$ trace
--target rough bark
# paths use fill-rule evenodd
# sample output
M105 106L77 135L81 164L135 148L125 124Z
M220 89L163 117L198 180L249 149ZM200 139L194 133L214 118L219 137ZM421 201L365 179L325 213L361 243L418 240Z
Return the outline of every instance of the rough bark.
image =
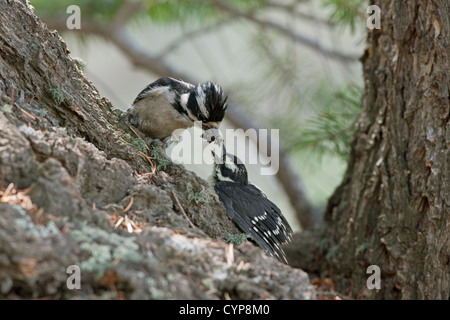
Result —
M140 153L133 141L135 134L112 110L111 102L100 96L70 56L65 44L56 32L52 32L21 2L0 0L0 265L0 298L77 298L180 299L231 298L252 299L263 298L310 299L316 297L306 273L282 264L267 256L249 241L230 251L230 245L222 241L229 235L239 232L226 216L224 209L205 181L179 166L169 163L165 169L155 172L148 159ZM81 267L81 290L70 290L65 283L69 276L66 271L71 264ZM204 189L200 202L193 201L188 192L200 192ZM124 225L126 221L134 230L130 233ZM188 191L188 181L193 189ZM122 217L124 222L116 225Z
M337 289L347 293L352 297L379 299L448 299L450 290L450 195L450 134L449 91L450 5L447 0L423 1L405 1L387 0L374 2L381 8L381 29L368 32L368 47L362 59L364 68L365 90L363 97L363 111L357 123L357 132L352 143L352 150L345 178L330 200L326 212L327 227L324 232L320 270L323 276L332 276ZM365 273L369 265L378 265L381 270L381 290L371 290L365 285L369 275Z

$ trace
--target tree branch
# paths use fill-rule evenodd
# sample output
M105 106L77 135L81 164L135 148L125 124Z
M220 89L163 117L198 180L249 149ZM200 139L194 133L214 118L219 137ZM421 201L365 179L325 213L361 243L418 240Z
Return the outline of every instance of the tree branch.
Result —
M119 27L126 24L143 6L143 2L135 1L125 0L123 5L121 6L116 15L115 15L112 24Z
M193 30L185 33L180 36L174 40L164 49L158 54L157 58L159 59L167 55L182 45L185 41L190 40L196 37L200 36L205 35L206 32L210 32L236 19L235 17L231 17L226 19L221 20L212 25L198 29Z
M290 38L294 41L304 45L330 58L337 59L346 62L358 62L358 56L344 53L333 49L325 48L320 42L297 33L292 32L291 30L281 25L271 21L258 18L250 12L243 12L223 1L219 0L198 0L203 2L207 1L217 6L217 7L231 15L243 18L263 28L270 28Z
M106 24L83 20L82 29L78 30L74 29L70 31L74 32L95 35L111 42L126 55L134 66L143 68L150 71L155 74L168 76L185 79L189 77L174 69L161 58L158 58L148 54L148 50L140 46L137 42L133 41L131 37L124 28L114 23L115 22ZM49 28L62 31L66 31L66 20L55 17L50 17L49 16L41 18L45 21Z

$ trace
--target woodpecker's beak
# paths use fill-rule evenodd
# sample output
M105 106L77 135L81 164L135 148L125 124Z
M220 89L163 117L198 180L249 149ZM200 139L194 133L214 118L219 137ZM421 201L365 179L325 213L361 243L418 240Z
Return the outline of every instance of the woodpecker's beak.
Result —
M211 150L212 156L213 154L215 164L221 164L225 163L226 153L225 145L223 143L222 146L222 157L218 156L214 150Z

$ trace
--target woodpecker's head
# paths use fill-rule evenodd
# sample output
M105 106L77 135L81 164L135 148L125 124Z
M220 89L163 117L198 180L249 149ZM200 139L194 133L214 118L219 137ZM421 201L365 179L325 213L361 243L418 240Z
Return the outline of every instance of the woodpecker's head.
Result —
M235 156L227 153L223 146L223 152L221 157L217 155L213 150L212 153L215 159L213 178L216 182L219 181L225 181L237 183L243 185L248 184L248 176L246 168L244 164Z
M227 106L226 102L227 98L223 93L222 89L219 85L209 82L197 84L189 94L188 100L186 102L186 107L195 120L203 122L202 123L204 131L212 128L217 129L224 117Z

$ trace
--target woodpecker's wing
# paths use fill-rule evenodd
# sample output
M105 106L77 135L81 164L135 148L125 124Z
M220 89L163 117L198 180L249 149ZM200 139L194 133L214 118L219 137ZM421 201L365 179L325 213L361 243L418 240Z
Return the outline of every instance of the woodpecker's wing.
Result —
M142 90L138 95L133 102L133 104L143 99L148 96L150 92L158 88L164 87L171 88L175 92L181 93L186 93L194 89L195 87L194 85L178 80L168 77L163 77L151 83Z
M250 235L255 242L264 250L281 261L287 264L286 256L280 245L290 241L292 236L292 229L282 214L279 208L264 195L261 190L251 184L247 185L241 185L233 182L225 181L218 181L215 186L215 190L226 209L228 215L237 225L242 231Z

